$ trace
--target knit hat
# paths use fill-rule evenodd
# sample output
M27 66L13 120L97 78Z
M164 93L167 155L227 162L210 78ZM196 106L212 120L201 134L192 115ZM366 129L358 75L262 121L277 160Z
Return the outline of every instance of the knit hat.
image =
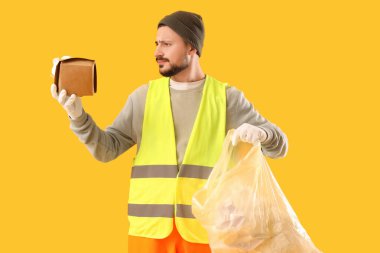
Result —
M159 22L158 27L163 26L168 26L183 38L186 42L190 43L193 47L197 49L197 53L200 58L204 39L204 27L202 17L198 14L190 12L182 11L178 11L166 16Z

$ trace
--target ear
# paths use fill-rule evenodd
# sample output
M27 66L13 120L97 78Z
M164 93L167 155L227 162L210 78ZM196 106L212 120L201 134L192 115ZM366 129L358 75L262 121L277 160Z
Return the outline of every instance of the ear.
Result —
M192 47L191 48L191 49L189 53L193 56L196 54L197 54L197 49Z
M193 56L197 53L197 49L193 47L190 43L188 43L186 44L187 48L187 51L189 55Z

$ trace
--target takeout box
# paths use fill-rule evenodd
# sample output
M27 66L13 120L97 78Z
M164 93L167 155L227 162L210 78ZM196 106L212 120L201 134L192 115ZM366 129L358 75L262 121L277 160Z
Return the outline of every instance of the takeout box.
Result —
M97 91L97 77L95 60L88 59L84 58L70 58L68 59L60 60L56 67L54 79L57 86L57 92L59 93L62 89L66 90L68 95L75 94L80 97L85 96L90 96L94 95Z

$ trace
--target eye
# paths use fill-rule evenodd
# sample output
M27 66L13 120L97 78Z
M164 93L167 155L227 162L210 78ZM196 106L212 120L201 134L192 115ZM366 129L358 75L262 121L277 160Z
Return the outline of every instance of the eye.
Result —
M166 47L170 46L173 44L165 42L161 42L161 46L162 45ZM160 43L155 42L155 46L157 47Z

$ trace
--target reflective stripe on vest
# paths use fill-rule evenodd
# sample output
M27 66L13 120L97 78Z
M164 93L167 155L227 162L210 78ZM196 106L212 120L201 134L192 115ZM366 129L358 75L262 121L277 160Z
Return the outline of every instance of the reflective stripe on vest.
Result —
M183 164L182 168L178 174L178 166L176 165L152 165L134 166L132 169L132 173L131 178L150 178L154 177L165 178L176 178L177 176L181 177L196 178L203 179L207 179L211 173L212 167L203 166L195 165L189 165Z
M226 83L222 83L207 74L201 101L181 166L178 170L174 125L171 106L169 83L169 77L164 77L150 81L146 99L140 147L133 162L130 184L130 188L128 208L129 230L130 235L154 238L166 238L173 229L173 217L175 217L175 223L180 234L187 241L197 243L208 243L208 237L206 231L195 218L192 213L192 197L194 193L204 186L220 154L225 136L226 108Z

